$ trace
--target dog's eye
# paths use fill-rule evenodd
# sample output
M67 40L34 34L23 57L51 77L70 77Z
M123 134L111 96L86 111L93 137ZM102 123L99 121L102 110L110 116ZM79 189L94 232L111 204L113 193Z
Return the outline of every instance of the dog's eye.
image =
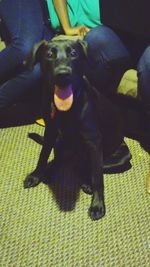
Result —
M47 56L50 57L52 57L53 54L51 50L48 50L47 52Z
M78 55L76 50L75 49L71 49L70 53L71 57L77 57L77 55Z
M57 53L57 52L56 48L53 47L47 51L47 56L50 58L52 58L56 57Z
M66 52L68 53L66 54L72 57L73 58L77 57L78 56L77 51L73 48L69 47L68 46Z

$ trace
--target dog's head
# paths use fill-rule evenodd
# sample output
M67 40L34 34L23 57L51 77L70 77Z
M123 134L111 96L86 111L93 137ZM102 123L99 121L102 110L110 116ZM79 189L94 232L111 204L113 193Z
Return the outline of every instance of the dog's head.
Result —
M37 44L35 46L28 60L29 67L32 67L36 62L40 62L41 69L44 78L48 81L51 92L50 92L53 96L54 102L57 108L58 109L64 111L69 110L72 105L75 95L79 93L77 92L79 85L80 81L83 75L83 66L85 61L86 51L86 42L79 40L53 40L49 42L44 40Z

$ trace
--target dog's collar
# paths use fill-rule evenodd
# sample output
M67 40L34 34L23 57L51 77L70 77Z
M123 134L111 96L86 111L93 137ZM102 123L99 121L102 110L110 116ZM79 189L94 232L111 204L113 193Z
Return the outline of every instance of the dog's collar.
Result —
M50 115L51 119L53 119L57 116L56 115L57 110L53 102L51 102L51 111Z
M81 93L81 87L79 91L78 89L76 93L75 92L74 101L76 101L77 100Z

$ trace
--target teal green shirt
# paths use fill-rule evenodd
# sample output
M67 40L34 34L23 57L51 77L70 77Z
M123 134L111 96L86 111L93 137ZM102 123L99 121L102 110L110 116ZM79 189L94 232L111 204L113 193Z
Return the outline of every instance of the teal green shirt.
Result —
M101 24L100 17L100 13L99 0L79 0L81 9L81 11L79 11L83 14L79 17L78 24L79 25L84 25L90 28L93 28Z
M101 24L99 10L99 0L68 0L67 3L67 8L70 21L72 27L79 25L84 25L90 28L96 27L97 26ZM59 19L55 10L52 0L47 0L48 8L51 22L52 28L56 30L57 31L61 31L61 27L60 24Z

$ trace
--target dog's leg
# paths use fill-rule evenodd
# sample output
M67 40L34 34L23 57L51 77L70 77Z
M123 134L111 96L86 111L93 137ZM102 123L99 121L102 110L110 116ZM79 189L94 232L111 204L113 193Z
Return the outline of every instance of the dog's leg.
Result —
M91 166L91 172L92 188L93 194L90 208L89 209L89 213L90 217L94 220L97 220L101 218L105 215L105 210L104 195L104 191L103 172L103 155L102 150L103 149L99 150L99 146L91 142L88 142L88 149L90 158Z
M43 145L44 141L44 137L36 133L28 133L28 137L37 143L41 145Z
M55 127L51 124L50 123L47 127L46 125L44 136L44 141L40 155L36 169L31 173L28 175L24 181L24 188L28 188L37 186L42 180L47 164L48 158L54 145L54 143L56 139L56 131Z

